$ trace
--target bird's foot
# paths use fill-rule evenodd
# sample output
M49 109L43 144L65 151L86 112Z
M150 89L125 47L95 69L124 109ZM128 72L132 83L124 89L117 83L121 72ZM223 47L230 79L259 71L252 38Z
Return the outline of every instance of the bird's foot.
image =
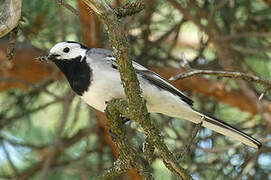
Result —
M124 117L120 117L122 124L123 125L130 125L130 118ZM110 129L110 125L106 125L109 127L109 130L108 131L110 136L112 140L113 141L115 142L117 138L117 135L113 133L111 129ZM107 116L108 119L110 115L110 113L107 108L104 110L106 116Z
M116 142L117 138L117 135L113 133L111 129L110 130L110 126L108 132L110 136L110 137L113 142Z
M122 121L122 123L126 125L130 125L130 122L131 124L130 118L124 117L120 117Z

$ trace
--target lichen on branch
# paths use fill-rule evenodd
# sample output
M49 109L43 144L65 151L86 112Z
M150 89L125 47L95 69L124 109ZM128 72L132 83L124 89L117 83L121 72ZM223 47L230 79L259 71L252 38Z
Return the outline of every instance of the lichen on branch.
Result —
M145 3L144 5L143 0L139 0L141 1L133 2L129 2L120 7L114 8L114 11L116 15L118 18L122 18L124 17L133 15L141 11L145 8Z
M107 107L106 112L109 120L110 128L111 132L116 136L115 141L115 142L119 149L120 155L117 161L115 162L113 167L105 172L99 179L109 179L117 176L124 172L133 168L135 168L140 175L141 175L143 179L149 180L153 179L152 175L150 171L150 167L148 163L141 156L138 151L134 148L132 146L127 138L121 117L121 113L123 115L129 116L128 108L127 103L125 100L119 99L112 99L107 103Z

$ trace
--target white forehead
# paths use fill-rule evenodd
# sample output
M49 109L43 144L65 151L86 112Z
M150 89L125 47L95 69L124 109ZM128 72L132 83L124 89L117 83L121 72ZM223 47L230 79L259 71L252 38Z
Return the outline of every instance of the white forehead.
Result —
M58 43L51 48L50 53L55 53L60 51L64 51L62 50L67 47L71 49L80 49L81 45L80 47L80 44L76 43L65 42L62 42Z

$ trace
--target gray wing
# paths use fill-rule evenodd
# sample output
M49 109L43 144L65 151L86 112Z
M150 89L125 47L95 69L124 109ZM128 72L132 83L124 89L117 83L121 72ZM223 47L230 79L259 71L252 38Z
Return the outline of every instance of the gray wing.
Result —
M193 100L188 97L171 84L165 79L159 75L152 71L148 70L139 70L135 69L137 73L141 75L142 77L146 79L153 84L160 88L168 91L180 97L180 99L188 104L188 105L193 106Z
M90 48L88 51L88 53L93 54L98 54L104 56L105 58L108 57L114 57L113 52L109 50L105 49L97 48Z
M165 79L156 73L135 62L133 60L133 66L137 74L141 76L157 87L170 92L175 95L176 95L181 98L180 99L188 104L188 105L193 106L193 100L188 97L171 84ZM118 69L116 68L118 67L117 65L115 57L111 55L105 58L112 64L112 68Z

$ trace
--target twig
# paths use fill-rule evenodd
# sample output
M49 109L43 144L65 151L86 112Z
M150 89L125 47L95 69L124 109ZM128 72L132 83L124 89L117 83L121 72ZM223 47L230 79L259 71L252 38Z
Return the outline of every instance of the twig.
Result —
M12 59L14 55L15 48L17 35L18 31L18 26L16 27L10 32L9 37L9 41L7 51L7 55L6 55L8 60L12 60Z
M188 60L186 58L184 53L183 52L180 54L181 60L179 64L179 66L183 68L187 71L191 70L192 69L190 65Z
M74 8L63 0L55 0L57 4L64 6L64 7L77 16L79 16L79 12Z
M177 157L179 161L183 159L185 156L186 155L190 152L190 149L196 136L201 129L202 127L202 122L201 122L197 124L196 125L191 134L191 137L190 138L184 146L183 150L179 156L177 156Z
M265 88L264 90L260 95L258 99L258 101L261 101L264 96L266 93L266 92L270 90L270 88Z
M271 88L271 81L263 79L257 76L240 72L221 71L210 70L192 70L192 71L182 74L177 75L170 78L169 80L177 80L186 78L191 77L197 75L213 75L225 77L232 78L239 78L243 79L247 81L253 81L257 83L261 84L269 88Z

